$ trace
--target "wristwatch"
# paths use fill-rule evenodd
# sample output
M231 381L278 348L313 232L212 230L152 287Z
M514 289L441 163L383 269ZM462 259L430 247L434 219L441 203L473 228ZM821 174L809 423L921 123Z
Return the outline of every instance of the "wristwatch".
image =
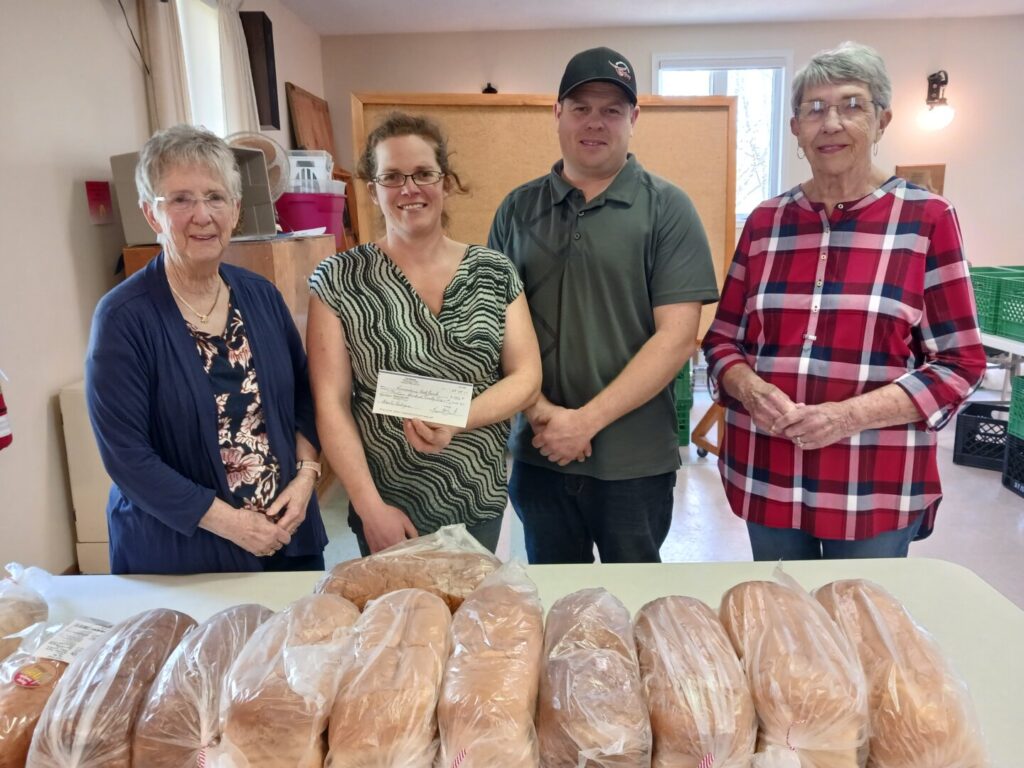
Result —
M296 467L297 471L301 471L303 469L309 469L313 470L318 480L320 479L322 472L322 467L320 462L309 460L298 460Z

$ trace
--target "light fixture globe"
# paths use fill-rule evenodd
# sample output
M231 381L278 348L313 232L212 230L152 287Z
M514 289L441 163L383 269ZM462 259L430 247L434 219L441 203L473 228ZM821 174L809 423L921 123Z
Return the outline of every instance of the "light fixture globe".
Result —
M939 130L949 125L955 116L955 109L948 104L944 94L944 88L949 83L948 73L943 69L928 76L928 91L926 99L927 109L919 117L919 125L926 130Z
M941 104L930 105L919 115L919 123L922 128L932 131L940 130L948 126L952 121L955 116L955 109L943 100Z

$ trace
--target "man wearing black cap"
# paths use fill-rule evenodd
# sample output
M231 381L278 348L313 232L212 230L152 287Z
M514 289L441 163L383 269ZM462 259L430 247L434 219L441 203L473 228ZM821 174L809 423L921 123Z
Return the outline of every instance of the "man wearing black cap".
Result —
M680 464L672 381L694 350L701 305L718 300L718 293L706 235L690 199L679 188L645 171L627 148L638 117L636 73L624 56L608 48L594 48L575 55L564 70L554 111L562 156L549 173L512 191L500 206L491 228L489 246L510 256L523 278L543 358L543 392L537 404L517 418L510 441L514 462L509 493L524 527L530 563L592 562L595 543L603 562L656 562L671 523L675 473Z

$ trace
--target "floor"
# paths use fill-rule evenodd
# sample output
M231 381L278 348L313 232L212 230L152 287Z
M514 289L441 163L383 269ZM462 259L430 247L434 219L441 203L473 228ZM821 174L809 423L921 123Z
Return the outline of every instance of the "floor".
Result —
M939 466L945 493L934 533L926 540L912 544L910 556L943 559L967 566L1024 610L1024 499L1002 486L1000 472L961 466L953 463L955 422L939 433ZM681 447L682 467L676 480L674 521L661 556L665 562L750 561L751 554L744 524L729 511L722 489L714 456L699 458L693 445ZM359 556L355 541L346 523L347 500L337 483L323 498L325 521L331 541L325 554L327 566ZM511 509L507 507L497 553L503 559L526 559L521 523ZM711 403L698 384L690 424L696 424ZM978 390L973 400L998 400L999 391Z

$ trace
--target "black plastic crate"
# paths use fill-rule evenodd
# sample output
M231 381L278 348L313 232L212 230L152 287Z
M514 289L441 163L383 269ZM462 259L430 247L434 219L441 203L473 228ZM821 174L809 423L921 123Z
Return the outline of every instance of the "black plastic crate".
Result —
M976 402L969 404L961 410L957 417L953 460L955 464L999 471L1003 469L1008 434L1009 404L1002 402L987 403Z
M1024 440L1008 433L1003 469L1002 480L1003 485L1019 495L1024 497Z

